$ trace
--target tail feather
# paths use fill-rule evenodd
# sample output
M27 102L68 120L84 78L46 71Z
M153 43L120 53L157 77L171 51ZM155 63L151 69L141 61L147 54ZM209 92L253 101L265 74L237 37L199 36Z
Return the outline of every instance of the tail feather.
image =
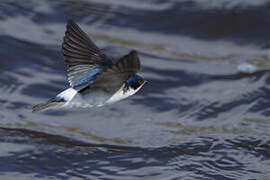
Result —
M32 111L33 113L40 112L50 109L58 108L62 106L66 101L62 99L61 100L57 100L53 99L45 103L35 105L32 107Z
M32 112L39 112L44 111L50 109L61 108L65 103L70 101L74 98L77 93L77 91L76 90L72 88L69 88L59 94L54 98L51 99L47 102L42 104L38 104L32 107Z

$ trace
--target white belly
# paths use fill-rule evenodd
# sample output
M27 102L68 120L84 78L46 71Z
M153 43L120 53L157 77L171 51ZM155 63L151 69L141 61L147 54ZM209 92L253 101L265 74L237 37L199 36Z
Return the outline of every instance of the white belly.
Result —
M80 107L85 108L98 107L102 106L106 104L111 104L126 98L136 93L141 87L135 90L131 88L125 92L123 90L124 84L116 93L112 95L112 96L102 91L92 91L86 94L81 95L81 94L76 91L75 89L71 88L68 89L59 94L58 97L60 97L67 101L62 107L67 108Z
M60 97L67 101L68 102L64 103L62 107L64 108L68 108L79 107L86 108L103 106L110 97L110 95L102 91L92 91L86 94L83 94L83 95L79 93L75 90L73 88L69 88L58 95L58 97Z

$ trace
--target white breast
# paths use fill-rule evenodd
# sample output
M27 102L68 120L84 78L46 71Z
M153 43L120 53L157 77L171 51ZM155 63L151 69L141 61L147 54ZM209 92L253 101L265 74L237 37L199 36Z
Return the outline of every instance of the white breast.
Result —
M121 100L126 98L134 94L139 91L139 90L142 86L138 88L135 90L131 88L129 88L125 93L124 90L123 91L125 85L124 85L106 102L106 104L110 104Z

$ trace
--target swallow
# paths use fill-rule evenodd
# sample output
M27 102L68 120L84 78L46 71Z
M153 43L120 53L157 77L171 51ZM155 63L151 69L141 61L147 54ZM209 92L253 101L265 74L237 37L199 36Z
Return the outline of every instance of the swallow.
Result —
M74 108L84 108L99 107L117 102L134 94L140 90L146 81L141 76L137 75L140 69L140 61L137 53L134 49L126 55L120 58L117 62L113 63L93 42L85 32L72 20L68 20L67 22L65 35L63 39L62 48L62 52L67 69L67 77L70 87L60 93L45 103L39 104L32 107L33 112L45 111L49 109Z

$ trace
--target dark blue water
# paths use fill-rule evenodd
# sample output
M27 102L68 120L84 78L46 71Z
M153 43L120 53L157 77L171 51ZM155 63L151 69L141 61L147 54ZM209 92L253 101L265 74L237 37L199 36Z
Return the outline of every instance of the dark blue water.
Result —
M159 1L155 0L144 1L134 0L97 1L83 0L77 1L27 0L23 2L14 0L2 0L0 6L0 179L118 179L160 179L164 180L189 179L238 179L270 179L270 107L270 50L270 1L264 0L253 1L229 0L214 1L206 0ZM51 111L44 113L33 114L27 107L34 104L41 103L54 96L67 87L64 62L61 53L61 45L67 19L74 19L107 55L117 59L133 49L138 51L142 67L140 75L149 81L137 94L128 99L107 107L72 111Z

